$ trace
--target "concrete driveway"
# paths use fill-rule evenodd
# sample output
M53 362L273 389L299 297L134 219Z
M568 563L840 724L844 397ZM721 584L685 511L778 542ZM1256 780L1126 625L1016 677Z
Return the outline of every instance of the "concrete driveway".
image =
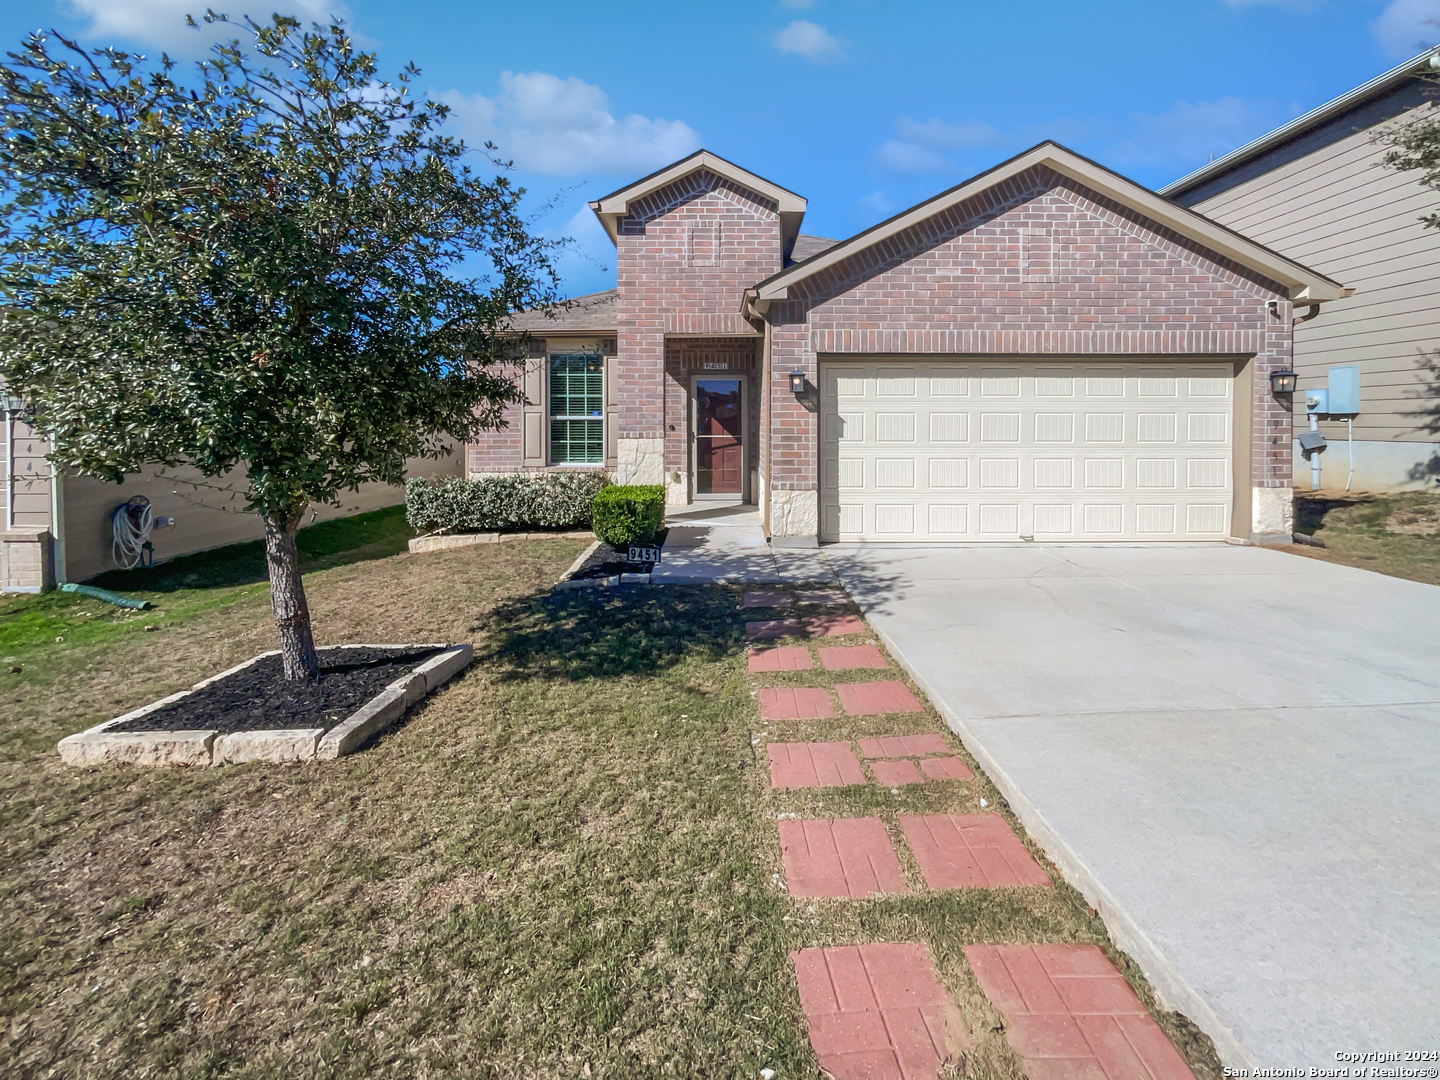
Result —
M1335 1067L1335 1052L1433 1050L1440 1046L1440 589L1279 552L1240 546L1086 547L1023 545L999 547L829 547L825 553L867 617L1006 794L1026 825L1103 916L1119 944L1135 957L1170 1007L1183 1011L1208 1032L1229 1066Z

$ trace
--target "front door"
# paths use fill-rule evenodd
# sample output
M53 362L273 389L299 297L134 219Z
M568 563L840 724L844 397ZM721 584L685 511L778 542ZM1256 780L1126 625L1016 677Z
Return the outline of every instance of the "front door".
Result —
M743 495L744 446L743 441L743 391L740 379L701 379L696 381L696 495L726 494Z

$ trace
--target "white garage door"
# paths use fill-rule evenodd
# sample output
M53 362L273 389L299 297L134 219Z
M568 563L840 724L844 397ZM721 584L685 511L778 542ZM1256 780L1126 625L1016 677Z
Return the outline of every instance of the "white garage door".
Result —
M834 541L1137 540L1214 540L1228 536L1232 496L1231 429L1233 370L1229 364L1019 363L876 360L865 362L828 362L822 366L822 539Z

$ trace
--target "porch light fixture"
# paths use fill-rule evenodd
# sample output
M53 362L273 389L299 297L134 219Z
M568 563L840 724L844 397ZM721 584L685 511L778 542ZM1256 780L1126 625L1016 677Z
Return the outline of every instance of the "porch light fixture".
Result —
M805 376L803 372L797 371L793 371L789 377L790 392L797 395L804 393L805 389Z
M1298 378L1297 373L1289 369L1272 371L1270 377L1272 392L1277 395L1287 394L1293 394L1297 388Z

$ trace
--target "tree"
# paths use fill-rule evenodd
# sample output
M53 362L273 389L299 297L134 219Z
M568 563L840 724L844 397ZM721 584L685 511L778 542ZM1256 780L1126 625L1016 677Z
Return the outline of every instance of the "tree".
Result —
M246 507L263 518L273 607L287 678L312 677L319 672L294 539L306 509L369 481L401 483L406 457L442 457L448 443L503 424L502 409L521 396L507 364L515 346L501 331L511 311L551 305L556 287L550 243L531 236L517 206L523 193L502 176L484 182L471 171L464 144L441 133L446 107L411 97L412 65L393 84L377 81L375 55L356 51L341 21L304 30L293 18L276 16L268 23L233 24L249 40L216 47L185 87L168 56L156 63L111 48L87 52L70 39L32 35L0 70L0 378L34 408L34 425L51 441L53 465L116 481L147 466L191 465L210 478L244 466ZM477 252L485 269L480 279L461 276Z

